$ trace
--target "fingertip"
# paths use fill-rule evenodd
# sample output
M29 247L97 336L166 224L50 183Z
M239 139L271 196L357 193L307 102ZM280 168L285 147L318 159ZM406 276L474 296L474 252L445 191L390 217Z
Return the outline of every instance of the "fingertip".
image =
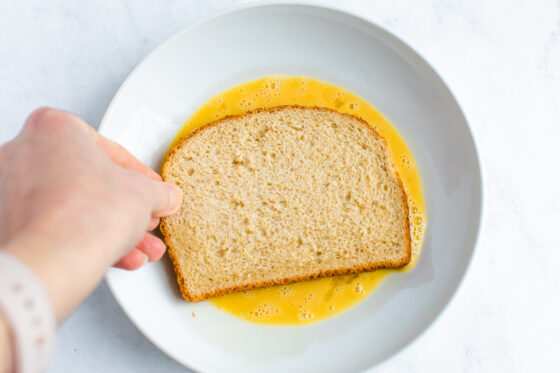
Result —
M152 181L152 187L150 196L153 196L152 215L154 217L162 217L171 215L177 212L181 207L183 200L183 192L179 187L172 183L166 182L156 182Z
M114 267L123 269L128 270L135 270L141 267L148 262L148 255L139 250L140 249L135 248L123 257L116 263L115 262Z
M166 210L161 214L164 216L171 215L177 212L180 208L182 204L183 198L183 191L179 187L174 184L167 182L165 182L168 194L168 205Z
M151 234L146 233L143 238L138 244L136 248L148 256L149 262L153 262L158 260L162 257L165 252L166 247L164 242L159 238Z

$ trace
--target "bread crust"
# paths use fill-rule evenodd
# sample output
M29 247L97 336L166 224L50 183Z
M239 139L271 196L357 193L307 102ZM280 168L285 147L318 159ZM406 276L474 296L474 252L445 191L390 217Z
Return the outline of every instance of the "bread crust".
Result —
M389 154L388 159L391 163L391 168L393 175L397 180L402 193L402 205L406 214L403 222L406 233L406 257L399 261L389 261L360 266L320 271L307 275L290 277L252 283L240 286L234 286L213 291L198 295L194 295L189 291L186 280L183 276L177 255L180 248L172 247L166 227L166 219L162 218L160 225L160 230L168 247L168 254L173 264L174 270L181 293L184 299L191 302L196 302L236 292L287 284L291 283L341 275L355 274L382 269L396 269L407 265L411 259L411 246L409 212L407 197L401 178L396 169ZM162 176L165 181L166 168L177 152L184 144L207 129L221 124L232 119L238 119L261 112L266 112L270 113L285 109L319 111L332 113L354 119L360 123L385 144L385 150L389 153L389 148L385 139L369 124L362 118L346 113L342 113L326 107L294 105L283 105L269 108L260 108L238 115L230 115L200 127L192 132L178 143L169 153L162 167Z

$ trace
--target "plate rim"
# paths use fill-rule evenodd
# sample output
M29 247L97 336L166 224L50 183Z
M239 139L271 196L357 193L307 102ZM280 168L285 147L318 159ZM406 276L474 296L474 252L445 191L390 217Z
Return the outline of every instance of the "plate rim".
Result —
M335 17L346 16L365 22L389 39L393 43L400 44L400 48L410 51L415 58L425 64L428 69L448 92L463 118L473 145L479 181L476 192L480 195L480 203L478 207L477 225L471 254L465 266L464 273L444 305L422 331L408 341L399 349L375 365L369 367L366 371L376 371L388 365L419 341L429 330L433 328L446 312L464 286L466 279L472 271L472 267L485 226L487 197L487 188L485 178L485 165L480 146L468 116L463 108L454 91L443 76L426 57L410 44L398 32L389 30L375 21L354 11L335 5L318 4L307 1L281 1L276 0L269 2L259 1L255 3L246 3L234 5L202 17L183 28L159 44L147 54L141 60L132 70L121 84L106 109L97 131L101 134L103 129L110 115L128 83L133 79L147 60L169 44L187 33L208 22L237 13L253 9L264 8L284 7L298 10L302 9L331 12ZM177 359L144 331L143 327L135 322L116 294L107 271L103 278L115 300L128 319L145 338L156 346L162 353L183 366L194 371L204 371L204 367L186 363Z

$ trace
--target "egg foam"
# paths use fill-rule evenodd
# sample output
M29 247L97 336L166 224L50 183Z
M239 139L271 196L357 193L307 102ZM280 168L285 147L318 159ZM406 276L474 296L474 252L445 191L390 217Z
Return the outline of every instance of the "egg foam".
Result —
M426 220L421 182L415 161L405 142L391 123L375 108L360 97L341 87L308 77L299 77L272 75L238 85L213 97L201 106L186 122L173 141L168 152L195 129L230 115L240 115L252 110L285 105L296 105L325 107L360 117L370 124L387 142L393 163L402 181L408 199L412 257L408 265L399 269L385 269L357 274L331 277L235 293L210 299L209 302L218 308L244 320L261 324L276 325L303 325L326 319L347 310L369 296L378 285L391 273L407 271L414 267L420 253L426 227Z

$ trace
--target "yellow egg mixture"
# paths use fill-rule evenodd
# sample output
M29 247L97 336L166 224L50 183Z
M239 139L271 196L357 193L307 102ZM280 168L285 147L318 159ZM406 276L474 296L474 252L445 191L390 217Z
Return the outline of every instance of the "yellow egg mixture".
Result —
M250 110L285 105L298 105L327 107L338 111L355 115L364 119L371 125L387 140L394 164L403 182L408 198L412 245L412 260L406 267L398 270L382 270L354 275L339 276L237 293L215 298L209 301L219 308L245 320L263 324L288 325L301 325L321 320L341 312L356 304L368 296L382 281L389 273L406 271L413 267L418 257L422 244L426 223L421 183L414 159L406 144L392 125L379 111L358 96L340 87L307 77L269 76L239 85L215 96L207 102L188 120L171 145L170 149L193 130L228 115L242 114Z

